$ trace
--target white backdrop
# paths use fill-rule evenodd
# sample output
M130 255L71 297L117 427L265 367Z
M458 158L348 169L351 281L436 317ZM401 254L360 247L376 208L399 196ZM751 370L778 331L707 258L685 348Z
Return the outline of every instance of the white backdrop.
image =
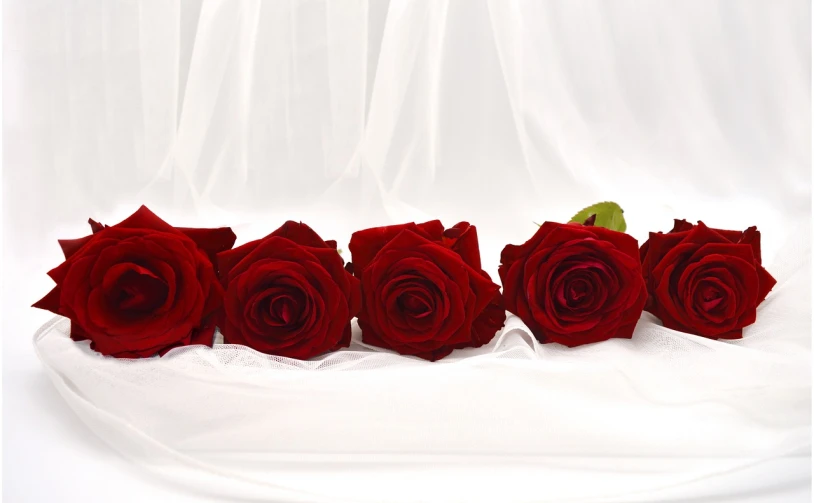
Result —
M45 272L61 260L56 238L83 235L87 216L113 223L143 202L174 224L233 225L240 243L265 234L287 218L305 221L343 247L352 231L365 226L441 217L448 226L464 218L479 227L485 269L495 276L501 246L524 241L534 230L533 221L563 220L585 205L609 198L625 207L629 233L642 240L648 230L669 229L673 218L703 219L713 227L743 228L756 223L763 232L765 264L789 264L800 258L777 255L810 213L811 6L805 0L634 1L366 0L218 1L7 0L3 7L4 164L3 169L4 284L3 351L5 493L15 501L40 501L71 486L87 501L107 501L130 466L122 462L98 483L99 458L112 455L94 443L51 389L30 345L30 335L50 317L27 307L51 287ZM127 487L147 482L125 479Z

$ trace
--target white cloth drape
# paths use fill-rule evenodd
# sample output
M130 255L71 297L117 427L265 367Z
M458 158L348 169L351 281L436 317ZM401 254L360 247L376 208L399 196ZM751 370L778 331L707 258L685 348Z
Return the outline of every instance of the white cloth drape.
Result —
M761 2L713 1L512 1L218 0L87 2L7 1L6 118L7 162L30 170L19 185L39 191L38 213L12 223L22 229L58 209L54 223L82 222L90 213L138 203L199 215L209 208L259 210L328 205L359 214L357 225L426 217L466 218L499 231L505 218L560 219L598 199L616 199L625 206L678 210L689 219L704 217L687 201L743 203L754 211L729 225L751 225L764 214L800 214L809 209L810 9L806 0ZM636 213L629 212L634 236L645 238L648 227L636 227ZM11 201L32 206L22 194Z
M810 250L807 229L801 227L773 265L780 281L741 341L715 341L666 329L645 314L630 341L617 339L575 348L539 344L513 315L490 345L459 351L436 363L362 347L355 332L352 347L309 362L264 355L242 346L228 345L179 347L161 359L121 360L103 356L68 338L69 321L57 317L35 336L35 346L55 387L88 426L108 443L158 475L231 500L357 502L461 501L466 502L657 501L669 490L714 501L765 488L766 483L745 487L742 479L715 491L693 489L691 484L784 459L811 455ZM771 477L770 491L807 480L810 465L797 463Z
M642 241L650 230L668 230L673 218L702 219L712 227L741 229L757 224L763 233L764 261L781 282L742 343L711 342L665 330L645 314L632 341L611 341L572 351L541 345L510 329L479 358L446 365L420 365L378 353L388 370L312 372L242 351L242 361L219 352L179 351L176 357L129 366L96 357L64 337L64 322L39 335L37 345L52 379L76 412L106 441L158 471L234 496L373 501L390 482L402 500L507 501L587 497L632 500L630 492L670 486L790 453L810 453L810 265L806 214L810 214L810 3L804 0L743 1L609 0L161 0L103 1L11 0L4 2L4 205L14 216L5 220L6 256L16 264L14 285L60 261L54 238L81 236L88 216L113 224L143 202L175 225L233 225L240 243L265 235L287 218L304 221L344 248L351 231L368 226L441 217L448 226L465 219L478 226L485 269L495 276L502 245L527 240L540 220L565 220L585 204L612 199L624 206L630 234ZM466 476L415 468L448 455L506 454L511 473L485 461ZM416 455L404 472L378 472L366 493L362 468L342 480L333 463L373 463L388 452ZM460 484L458 492L421 494L420 487L442 487L439 473ZM180 407L175 398L203 397L211 385L210 406ZM14 341L12 366L34 357ZM648 456L645 466L606 461L631 455ZM15 296L9 311L23 312L34 299ZM545 499L528 478L541 477Z

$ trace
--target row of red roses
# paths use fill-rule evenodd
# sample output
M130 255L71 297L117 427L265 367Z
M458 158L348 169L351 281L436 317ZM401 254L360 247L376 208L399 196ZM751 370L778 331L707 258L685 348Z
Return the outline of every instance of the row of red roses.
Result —
M220 327L226 342L246 345L264 353L306 359L350 345L352 319L357 316L365 343L434 361L458 348L477 347L489 342L504 323L507 310L517 315L540 341L575 346L614 338L630 338L643 308L660 318L666 327L712 338L739 339L743 327L755 322L756 310L776 282L761 264L759 232L753 227L743 232L718 230L677 220L669 234L653 233L640 249L632 236L593 225L593 218L583 224L545 222L525 244L504 247L499 271L504 293L482 268L476 229L464 221L446 230L438 220L355 231L349 244L352 262L345 264L333 241L326 241L305 224L290 221L266 237L232 249L236 237L230 228L198 229L171 227L144 206L120 224L106 227L90 219L93 235L78 239L60 241L66 260L48 273L58 285L35 305L71 319L71 338L91 341L91 347L103 354L119 357L149 357L189 343L212 345L216 326Z

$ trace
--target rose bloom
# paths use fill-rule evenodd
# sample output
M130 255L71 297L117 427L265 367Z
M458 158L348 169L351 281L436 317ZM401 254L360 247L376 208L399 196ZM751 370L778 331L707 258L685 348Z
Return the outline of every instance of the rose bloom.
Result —
M412 223L361 230L353 233L349 246L353 261L349 267L362 282L363 306L359 319L363 342L433 361L444 357L455 349L480 346L490 341L506 320L499 288L482 269L476 228L463 221L446 231L440 221L435 220L421 224Z
M777 281L761 266L760 235L755 226L742 231L712 229L700 222L696 226L684 220L675 220L674 228L666 234L652 232L640 251L644 277L650 295L645 309L661 319L665 327L710 338L737 339L742 337L742 328L753 323L756 318L756 308L766 297Z
M503 285L505 303L508 310L518 316L541 342L556 342L571 347L615 338L630 338L646 301L646 291L641 272L637 241L629 235L604 228L587 225L545 222L527 242L521 245L508 245L502 250L499 272Z
M91 348L103 354L118 357L146 357L164 353L175 347L192 344L212 345L216 314L222 304L222 293L210 256L232 247L236 237L230 228L208 229L192 229L174 228L143 206L131 216L117 225L107 227L90 219L93 234L84 238L60 241L66 261L48 273L58 285L34 306L65 316L71 320L71 337L76 340L91 339Z
M344 269L344 262L337 250L335 241L323 241L318 234L305 224L288 221L267 237L253 241L217 255L221 281L226 290L224 315L220 327L226 343L243 344L264 353L300 359L308 359L330 351L349 346L351 335L350 321L359 311L361 300L359 281Z

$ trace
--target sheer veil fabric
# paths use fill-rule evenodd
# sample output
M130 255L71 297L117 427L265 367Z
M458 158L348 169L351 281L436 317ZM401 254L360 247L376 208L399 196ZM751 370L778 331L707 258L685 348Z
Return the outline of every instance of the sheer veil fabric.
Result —
M240 243L265 235L286 219L302 220L344 249L353 229L439 217L449 226L463 219L479 226L484 268L495 278L502 245L524 242L542 220L564 220L585 205L608 198L624 206L629 233L642 242L650 231L670 229L673 218L702 219L713 227L740 229L756 224L763 233L764 263L779 282L740 341L714 341L665 329L645 313L632 338L573 348L539 344L514 316L487 347L458 351L434 364L365 347L356 339L350 349L307 362L267 356L233 345L181 348L160 359L112 361L67 338L67 321L56 318L35 335L35 349L61 395L93 431L118 450L157 473L205 491L237 498L290 501L380 501L384 490L395 501L621 501L790 455L810 455L810 5L802 0L769 2L587 1L231 1L210 0L59 3L33 0L5 4L5 163L28 168L6 197L16 216L7 229L16 239L11 258L38 258L41 273L59 258L54 238L78 236L87 217L114 222L143 202L175 225L232 225ZM778 483L811 474L784 473Z
M457 351L440 362L432 363L365 346L356 339L350 348L307 362L262 354L239 345L177 347L161 359L119 360L102 356L68 337L69 321L57 317L35 335L35 347L57 389L76 412L105 441L158 474L220 495L286 501L382 501L426 501L425 485L442 474L446 463L466 465L468 478L452 474L436 495L441 501L630 501L631 496L681 485L781 457L810 452L810 252L805 235L787 244L774 268L780 272L778 287L762 308L757 322L736 342L715 341L666 329L649 317L642 318L631 340L616 339L573 349L538 343L518 319L512 316L493 342L481 348ZM418 468L441 465L437 471L413 473ZM396 494L387 490L388 483L404 488ZM785 473L783 479L807 476Z

